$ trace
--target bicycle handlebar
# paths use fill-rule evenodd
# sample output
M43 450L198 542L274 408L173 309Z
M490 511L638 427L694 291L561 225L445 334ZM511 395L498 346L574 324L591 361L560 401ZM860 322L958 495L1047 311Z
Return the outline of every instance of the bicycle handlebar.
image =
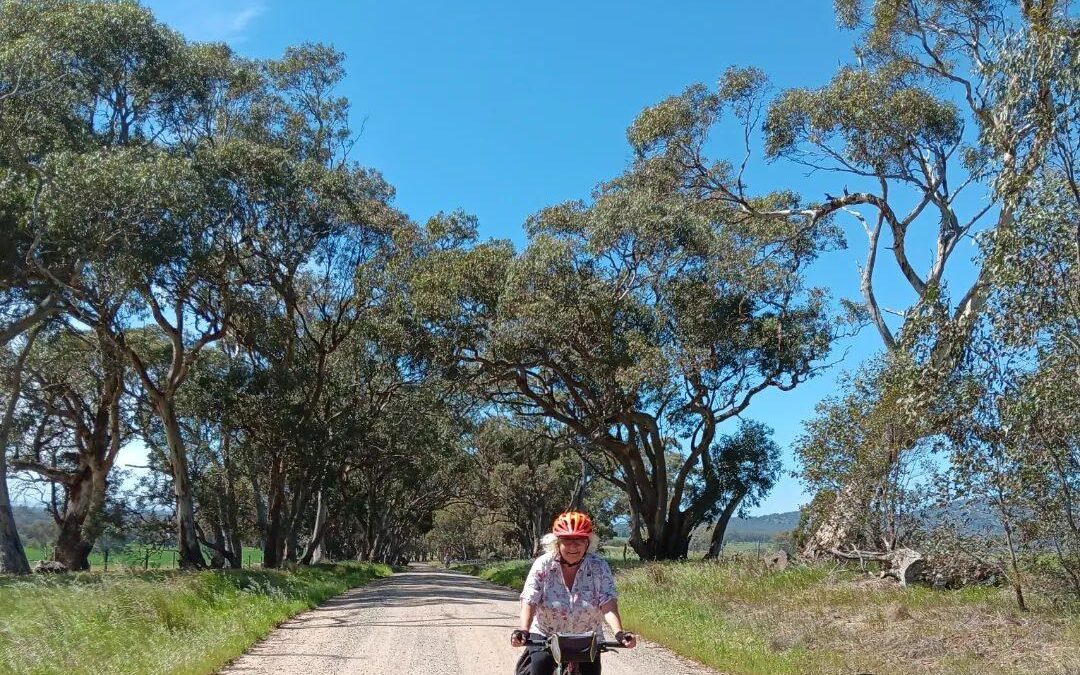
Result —
M612 649L626 648L625 644L615 641L599 641L597 644L600 652ZM524 646L548 647L548 639L539 639L529 638L524 642Z

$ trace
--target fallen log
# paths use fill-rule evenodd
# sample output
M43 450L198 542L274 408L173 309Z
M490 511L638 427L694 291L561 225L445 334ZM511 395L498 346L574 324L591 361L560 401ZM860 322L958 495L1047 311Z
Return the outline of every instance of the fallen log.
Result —
M828 552L838 558L849 560L858 560L862 563L869 561L888 563L889 567L881 572L882 577L892 577L905 587L909 584L921 581L926 564L926 560L919 552L906 548L901 548L893 551L883 552L871 552L855 550L847 551L842 551L838 549L832 549Z

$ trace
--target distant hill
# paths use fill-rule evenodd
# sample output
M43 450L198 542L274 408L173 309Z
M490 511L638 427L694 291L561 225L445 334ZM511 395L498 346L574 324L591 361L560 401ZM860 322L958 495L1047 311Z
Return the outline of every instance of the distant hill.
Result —
M733 517L729 522L725 536L725 540L729 542L772 542L776 534L793 531L798 524L801 511L795 511L770 514L746 518ZM708 538L711 534L713 523L698 529L693 535L691 547L706 545ZM616 536L625 537L629 535L629 528L624 522L615 526Z
M793 531L797 527L800 517L800 511L792 511L745 518L734 517L729 521L725 536L725 543L754 542L773 543L777 534ZM691 538L690 546L691 550L702 550L708 547L714 523L709 523L694 531Z
M726 538L731 541L771 541L776 534L793 530L798 525L801 511L797 511L769 514L760 516L744 518L733 517L729 523L726 533Z
M22 505L13 505L13 513L17 529L24 546L38 546L55 541L57 534L57 527L51 515L42 508Z
M42 523L53 523L52 516L41 507L32 507L24 505L13 505L12 509L14 518L16 522L16 526L21 529L25 526Z

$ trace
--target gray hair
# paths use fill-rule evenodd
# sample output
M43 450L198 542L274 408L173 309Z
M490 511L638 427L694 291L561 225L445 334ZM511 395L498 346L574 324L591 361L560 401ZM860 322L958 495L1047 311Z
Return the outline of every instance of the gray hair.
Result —
M557 553L558 537L552 533L546 533L541 540L541 544L546 552L553 555ZM594 532L588 538L588 546L586 553L599 551L599 536Z

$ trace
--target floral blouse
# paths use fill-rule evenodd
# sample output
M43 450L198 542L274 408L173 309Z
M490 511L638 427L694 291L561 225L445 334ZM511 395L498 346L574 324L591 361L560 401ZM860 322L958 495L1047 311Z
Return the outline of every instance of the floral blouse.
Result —
M607 562L601 557L593 553L586 554L579 567L572 589L567 589L559 563L554 554L549 553L539 557L534 562L526 580L520 597L523 601L538 607L529 631L546 635L556 632L582 632L595 631L602 634L604 621L601 606L617 597L613 575Z

